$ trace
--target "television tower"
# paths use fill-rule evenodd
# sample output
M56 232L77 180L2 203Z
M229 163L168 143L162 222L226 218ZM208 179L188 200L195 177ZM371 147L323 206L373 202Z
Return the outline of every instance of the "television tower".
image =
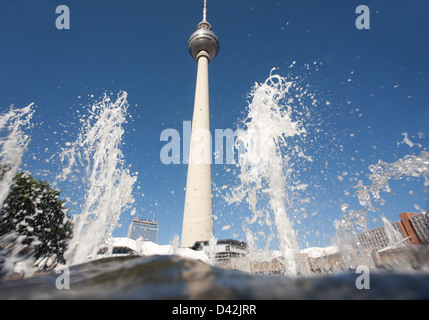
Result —
M192 247L196 241L208 241L214 236L213 217L211 164L212 154L210 128L209 99L209 89L208 68L209 62L213 60L219 51L219 42L206 18L207 12L206 0L204 0L203 19L198 25L197 29L190 37L188 43L189 52L198 64L191 138L184 212L182 231L181 247Z

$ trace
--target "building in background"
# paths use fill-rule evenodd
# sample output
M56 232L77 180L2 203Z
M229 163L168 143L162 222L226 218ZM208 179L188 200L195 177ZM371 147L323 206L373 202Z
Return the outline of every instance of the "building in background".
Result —
M127 237L131 239L136 240L140 239L144 241L150 241L157 244L158 230L158 221L153 220L134 218L129 226L128 233Z
M364 248L372 248L376 250L382 249L388 247L391 243L392 239L390 239L386 231L385 225L383 225L367 231L357 234L357 238L360 245ZM395 221L397 222L390 223L397 236L396 242L400 242L401 240L405 241L405 236L403 232L399 221Z
M429 244L429 218L428 214L416 213L403 213L399 215L401 220L391 223L392 228L397 236L397 243L404 242L414 245L425 244ZM388 232L386 232L386 226L382 226L363 232L357 235L357 238L360 244L364 248L371 248L378 250L385 248L391 245L391 239L389 239Z
M401 222L404 234L406 234L409 238L409 244L429 244L429 218L428 214L416 213L400 213Z
M239 241L235 240L225 239L227 240L217 240L215 245L211 249L210 241L198 241L190 248L197 251L204 251L208 256L213 255L216 262L217 263L228 261L232 258L238 258L246 256L248 253L248 246L246 242Z

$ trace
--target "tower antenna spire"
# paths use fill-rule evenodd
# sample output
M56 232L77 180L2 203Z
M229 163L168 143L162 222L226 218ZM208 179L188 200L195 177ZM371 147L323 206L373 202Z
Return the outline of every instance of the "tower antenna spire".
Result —
M207 21L207 0L204 0L203 16L203 21Z

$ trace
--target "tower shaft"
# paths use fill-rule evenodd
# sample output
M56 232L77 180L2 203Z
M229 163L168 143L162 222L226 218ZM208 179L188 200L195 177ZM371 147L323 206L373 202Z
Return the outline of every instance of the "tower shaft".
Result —
M214 233L213 221L212 184L211 165L212 153L210 127L209 98L209 88L208 65L216 56L219 50L219 42L210 25L206 19L207 11L206 0L204 0L203 19L198 25L197 29L191 36L188 41L188 49L192 57L197 61L198 67L196 84L189 159L184 213L182 231L181 247L191 247L198 241L208 241L213 237Z
M205 51L200 51L197 57L198 67L196 84L190 148L184 215L183 221L181 247L190 247L197 241L206 241L213 237L214 231L213 225L211 159L211 144L210 125L209 102L209 81L208 74L209 54Z

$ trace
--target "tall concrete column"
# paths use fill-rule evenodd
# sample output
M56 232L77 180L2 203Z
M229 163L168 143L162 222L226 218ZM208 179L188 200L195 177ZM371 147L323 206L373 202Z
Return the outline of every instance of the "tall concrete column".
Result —
M185 204L182 233L182 247L190 247L197 241L209 240L214 235L212 207L212 188L211 165L211 150L209 106L208 68L209 58L207 52L201 51L198 58L198 67L193 117L187 180Z
M217 55L219 48L219 43L216 36L211 30L211 25L205 20L206 7L204 7L204 16L203 21L199 23L197 30L190 38L188 44L188 49L198 64L197 79L196 84L191 138L187 180L181 244L182 247L192 247L196 241L208 241L213 237L214 233L213 220L212 187L211 167L212 151L210 129L209 96L209 89L208 66L210 61Z

